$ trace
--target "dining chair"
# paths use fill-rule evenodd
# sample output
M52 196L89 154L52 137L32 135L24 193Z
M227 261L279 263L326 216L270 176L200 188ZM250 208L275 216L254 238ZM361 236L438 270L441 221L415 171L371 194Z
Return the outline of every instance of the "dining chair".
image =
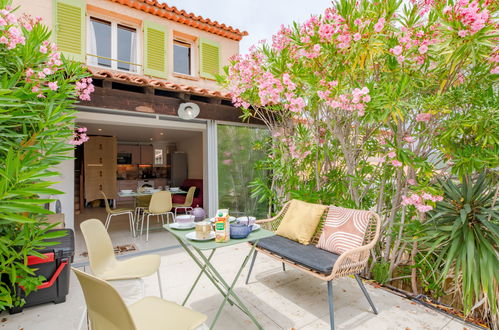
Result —
M102 223L99 219L90 219L80 223L80 228L86 245L90 267L93 274L99 278L106 281L139 279L141 286L143 296L144 294L144 284L142 278L152 275L156 272L157 274L160 296L163 297L163 293L159 268L161 260L159 255L150 254L138 256L122 260L117 260L114 253L112 242L107 231ZM80 324L80 330L82 321Z
M135 199L135 210L134 214L136 227L137 229L135 230L138 230L140 224L139 224L143 211L148 208L151 199L151 195L145 195L143 196L136 196Z
M153 194L150 201L148 209L143 210L141 221L141 226L140 235L142 236L143 229L145 220L147 221L146 228L146 241L148 241L149 227L149 220L151 216L161 217L162 224L164 225L164 220L163 216L166 215L168 224L170 214L173 222L174 218L174 215L171 211L173 206L172 201L171 193L168 191L161 191Z
M193 210L192 206L194 197L194 195L196 188L197 187L194 186L190 187L186 195L186 196L185 200L183 204L177 203L172 204L174 209L175 207L175 216L176 218L178 208L179 209L183 209L186 214L190 208L190 212L191 211Z
M206 320L208 316L177 304L157 297L145 297L127 306L115 288L105 281L99 278L76 269L72 268L80 283L84 296L89 318L91 330L186 330L195 329L202 325Z
M133 236L135 237L134 215L132 209L111 209L106 195L103 191L100 191L103 197L107 214L105 225L106 230L108 230L111 220L112 217L117 216L124 215L128 215L129 218L130 230Z

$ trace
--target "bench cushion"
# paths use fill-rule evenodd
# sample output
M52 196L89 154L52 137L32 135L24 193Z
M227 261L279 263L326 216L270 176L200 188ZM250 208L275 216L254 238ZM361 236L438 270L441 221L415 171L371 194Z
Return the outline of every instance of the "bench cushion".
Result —
M306 245L309 244L318 226L322 216L327 208L327 206L325 205L309 203L299 200L291 200L287 210L283 217L283 218L276 231L276 234L290 239Z
M262 248L296 263L314 270L323 274L331 274L333 266L339 256L339 255L320 249L312 245L304 245L284 237L277 235L267 238L261 239L258 243L257 247Z
M317 247L336 254L341 254L351 249L362 246L365 236L366 231L373 213L370 211L350 209L331 205L328 212L323 228L323 230L318 242Z

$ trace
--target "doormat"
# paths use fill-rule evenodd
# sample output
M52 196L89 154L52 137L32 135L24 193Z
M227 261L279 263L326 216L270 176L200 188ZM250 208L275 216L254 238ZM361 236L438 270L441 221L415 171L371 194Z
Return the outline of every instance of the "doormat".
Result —
M119 245L114 247L114 254L117 255L125 254L126 253L136 251L138 250L135 244L129 244L125 245ZM88 257L88 253L89 252L85 251L84 252L80 254L80 256L87 257Z

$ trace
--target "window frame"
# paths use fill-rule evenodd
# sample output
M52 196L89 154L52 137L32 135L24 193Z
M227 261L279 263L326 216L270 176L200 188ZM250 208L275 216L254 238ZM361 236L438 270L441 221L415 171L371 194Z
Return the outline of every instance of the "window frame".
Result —
M198 55L197 46L197 38L193 37L193 39L188 38L177 35L176 36L175 31L172 33L171 50L172 75L177 77L184 78L197 78L199 75L198 68L196 64L196 60ZM184 44L188 44L190 47L190 74L180 73L175 71L175 41Z
M135 24L99 14L90 13L87 14L86 21L87 45L85 48L86 64L101 68L110 69L122 72L129 73L142 74L143 68L141 49L142 41L141 31L140 27ZM90 59L93 57L88 51L89 45L92 41L91 27L90 26L92 18L102 21L107 22L111 24L111 67L102 66L97 64L92 64ZM135 29L136 37L136 43L137 45L135 51L136 62L134 66L136 70L126 70L118 68L118 25L131 29Z

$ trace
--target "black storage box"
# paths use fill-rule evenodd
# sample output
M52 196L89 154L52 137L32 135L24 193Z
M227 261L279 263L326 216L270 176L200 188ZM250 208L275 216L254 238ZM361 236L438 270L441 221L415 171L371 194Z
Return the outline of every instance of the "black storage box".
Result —
M32 291L25 299L26 303L21 307L17 307L10 310L10 313L16 313L21 312L24 307L28 307L50 302L58 303L65 302L69 289L70 268L74 255L74 232L70 229L59 229L54 231L62 231L67 232L65 236L60 237L48 240L60 243L37 251L46 256L46 258L41 258L33 256L28 256L28 265L32 268L36 268L36 275L43 275L47 280L39 286L37 291ZM23 294L23 289L19 287L17 289Z

